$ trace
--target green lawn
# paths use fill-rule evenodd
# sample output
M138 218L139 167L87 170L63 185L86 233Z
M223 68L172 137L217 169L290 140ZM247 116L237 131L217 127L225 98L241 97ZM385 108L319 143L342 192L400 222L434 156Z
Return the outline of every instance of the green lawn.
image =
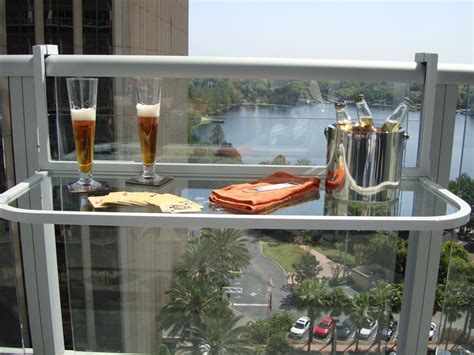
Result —
M269 258L277 262L284 268L286 272L294 271L292 264L299 261L302 255L305 251L297 246L292 244L282 243L271 241L273 242L264 242L262 246L263 248L263 254Z
M344 252L340 253L340 251L336 249L329 248L325 247L318 246L314 247L313 248L333 261L342 264L344 264ZM354 265L354 256L350 254L347 254L347 262L350 266Z

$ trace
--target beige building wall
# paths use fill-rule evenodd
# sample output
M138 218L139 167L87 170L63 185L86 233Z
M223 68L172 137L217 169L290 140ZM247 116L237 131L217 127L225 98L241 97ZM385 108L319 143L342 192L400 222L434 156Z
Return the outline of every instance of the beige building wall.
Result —
M188 0L113 0L113 54L130 55L188 55ZM186 115L188 81L181 79L165 79L162 97L161 114L160 118L158 156L162 155L165 147L172 144L188 144L188 119ZM135 122L135 113L131 80L125 79L114 79L115 100L114 105L115 119L116 151L121 159L128 160L140 161L141 157L139 149L137 128Z
M170 289L173 278L173 269L186 247L187 229L134 228L127 228L119 241L122 274L121 287L121 294L123 338L123 352L139 352L152 353L158 350L162 337L162 333L159 326L158 317L163 306L169 301L165 292Z
M123 340L123 352L153 352L158 350L161 339L158 318L161 308L168 302L165 292L170 288L176 263L186 246L187 236L187 229L134 228L120 228L119 233L119 254L121 274L121 293ZM113 0L113 54L130 55L188 55L188 0ZM188 144L188 122L186 113L188 80L164 79L158 142L158 158L163 153L163 147L173 143ZM116 78L114 82L114 92L115 134L119 156L125 160L141 161L136 123L131 78Z
M125 352L152 352L158 349L161 337L157 318L162 307L168 302L165 292L170 288L174 266L186 247L187 229L132 228L116 228L119 246L118 259L120 278L122 333L122 347ZM112 0L113 54L132 55L188 55L188 0ZM164 85L159 132L159 155L165 146L173 144L188 144L188 120L186 114L188 80L166 79ZM122 159L141 161L132 93L130 79L114 79L114 126L117 151ZM85 225L80 231L82 269L84 282L86 341L91 350L98 350L97 332L104 332L96 328L96 310L94 306L94 291L96 287L92 282L94 270L98 263L91 256L91 229ZM83 13L82 0L73 0L73 45L75 54L83 54ZM4 144L7 149L12 140L9 117L8 80L0 78L0 87L4 117L3 124ZM45 35L43 12L44 0L34 0L35 44L43 44ZM7 53L5 10L5 0L0 0L0 54ZM9 184L14 184L13 154L10 147L7 157ZM119 188L127 189L126 185Z

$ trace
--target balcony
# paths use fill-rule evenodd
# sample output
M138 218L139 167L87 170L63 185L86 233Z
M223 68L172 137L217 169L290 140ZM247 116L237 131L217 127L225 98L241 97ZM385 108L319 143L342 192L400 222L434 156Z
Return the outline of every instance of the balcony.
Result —
M0 214L7 222L2 238L6 249L0 286L11 292L4 302L5 318L16 317L19 330L9 339L0 337L6 352L57 354L77 352L155 353L166 348L173 353L243 351L300 353L306 350L375 353L396 350L398 354L421 354L438 349L456 351L472 346L472 301L464 296L472 286L468 270L472 270L469 235L458 229L469 221L471 206L445 189L451 180L458 182L457 191L464 191L460 176L469 166L469 152L472 148L472 98L468 87L465 108L457 105L459 85L474 85L474 66L437 64L437 55L417 54L413 63L236 58L211 58L136 56L59 56L54 46L34 47L34 56L0 56L0 75L8 77L9 106L2 111L11 118L16 186L1 195ZM333 101L348 93L353 82L368 91L383 87L386 94L373 97L375 119L381 120L392 109L383 106L404 96L417 97L419 106L410 115L400 197L393 204L352 207L335 203L322 188L314 198L264 215L243 215L212 209L207 201L210 191L237 182L246 182L281 170L300 176L324 176L326 160L325 126L334 121ZM71 76L100 77L94 173L114 190L143 191L124 182L142 169L134 120L129 79L136 76L158 76L166 78L159 137L158 172L175 178L157 191L177 194L205 205L202 214L167 214L145 207L122 207L93 211L85 198L69 194L66 186L77 176L64 79ZM22 260L15 271L10 249L14 238L21 238ZM298 337L289 333L294 321L308 315L310 322ZM193 290L195 299L208 305L190 309L181 301ZM335 325L326 332L314 330L325 317L331 317ZM27 309L22 309L23 299L17 300L24 280ZM222 98L238 88L240 97ZM341 329L349 317L356 327ZM281 94L299 89L299 97ZM231 248L226 260L222 253L226 247ZM270 102L267 90L275 95Z

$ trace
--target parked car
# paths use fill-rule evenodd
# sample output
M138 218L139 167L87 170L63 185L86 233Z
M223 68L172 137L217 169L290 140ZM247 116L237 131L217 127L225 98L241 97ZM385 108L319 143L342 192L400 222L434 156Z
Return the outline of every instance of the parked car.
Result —
M314 335L321 338L326 338L335 328L335 324L333 318L329 316L328 316L324 318L323 319L314 330Z
M337 325L336 330L337 339L344 340L348 339L353 333L355 329L355 323L349 318L348 318L343 321L342 325Z
M376 320L373 320L367 319L364 326L361 329L359 333L359 335L361 339L368 339L374 332L377 329L378 323Z
M290 336L298 338L303 338L305 335L309 330L310 324L310 319L307 317L300 317L293 325L290 330Z
M429 340L432 340L437 328L437 325L435 323L431 323L430 326L429 336Z
M387 341L388 341L391 339L397 328L398 322L392 318L390 320L387 328L382 329L381 334L381 339Z

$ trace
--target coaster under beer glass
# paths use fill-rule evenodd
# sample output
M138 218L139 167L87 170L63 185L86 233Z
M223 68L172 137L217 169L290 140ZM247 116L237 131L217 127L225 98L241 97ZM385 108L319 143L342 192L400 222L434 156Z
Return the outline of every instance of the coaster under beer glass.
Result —
M158 127L160 114L160 106L162 87L162 80L159 78L152 78L148 79L142 78L134 78L134 88L136 99L136 109L137 121L143 165L143 173L133 178L137 183L155 185L164 179L155 172L155 165Z
M98 78L67 78L67 87L69 100L76 153L80 176L79 180L69 186L70 192L87 192L99 189L102 185L93 179L92 170L94 151L94 143L96 116L96 109Z

